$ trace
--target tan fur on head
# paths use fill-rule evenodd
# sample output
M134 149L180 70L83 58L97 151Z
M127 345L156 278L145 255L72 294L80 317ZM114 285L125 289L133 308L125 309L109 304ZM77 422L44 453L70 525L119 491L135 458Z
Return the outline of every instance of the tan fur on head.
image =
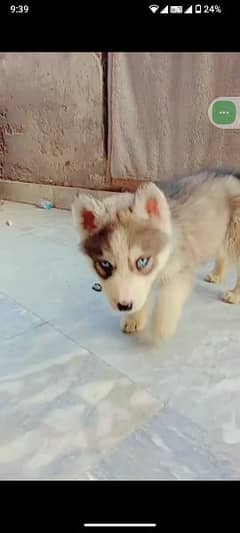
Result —
M72 207L73 222L76 229L82 237L97 229L104 224L104 220L115 216L117 211L120 217L127 213L129 208L139 219L151 220L152 224L157 224L165 233L171 233L171 223L170 212L168 204L164 194L154 183L147 183L138 188L135 194L129 193L121 193L119 197L113 196L109 196L103 200L99 200L88 194L78 194L75 198ZM92 221L92 229L84 223L84 213L91 213L94 217Z
M83 236L88 234L94 232L95 228L97 230L98 226L103 223L104 218L106 211L104 204L90 195L84 194L80 194L75 197L72 207L73 224L76 230ZM89 224L87 224L87 216L89 213Z
M171 220L170 211L166 197L163 193L156 185L152 183L148 183L140 187L136 192L134 200L134 205L133 210L136 215L147 220L151 219L151 223L155 224L167 234L171 234Z

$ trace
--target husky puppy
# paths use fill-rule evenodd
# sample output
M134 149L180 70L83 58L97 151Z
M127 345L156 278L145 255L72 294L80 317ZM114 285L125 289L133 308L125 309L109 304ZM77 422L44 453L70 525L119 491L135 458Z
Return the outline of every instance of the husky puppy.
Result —
M207 282L218 283L223 280L229 265L234 264L237 270L237 281L234 289L223 294L222 299L229 303L240 303L240 176L226 171L205 171L194 175L159 184L147 183L139 187L135 193L124 193L98 200L89 195L80 194L75 198L72 209L74 224L81 237L81 248L87 256L100 279L109 302L115 310L125 313L122 329L127 333L135 333L145 328L147 315L146 305L153 283L157 282L159 287L152 318L152 335L164 339L174 335L185 303L191 291L196 271L200 265L215 258L215 270L205 278Z

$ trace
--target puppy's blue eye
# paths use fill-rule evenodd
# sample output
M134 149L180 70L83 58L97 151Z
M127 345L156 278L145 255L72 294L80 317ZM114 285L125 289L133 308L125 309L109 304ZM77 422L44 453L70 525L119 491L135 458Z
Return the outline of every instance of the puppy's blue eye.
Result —
M113 270L113 268L110 262L106 261L100 261L99 263L102 269L106 271Z
M142 270L146 268L149 262L150 258L146 258L140 257L136 262L136 266L138 270Z

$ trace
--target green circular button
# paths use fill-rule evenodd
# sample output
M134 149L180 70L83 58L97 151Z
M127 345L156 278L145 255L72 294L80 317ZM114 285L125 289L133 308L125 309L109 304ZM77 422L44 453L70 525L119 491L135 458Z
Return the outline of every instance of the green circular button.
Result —
M236 119L237 111L236 106L234 102L230 100L218 100L213 104L212 111L212 116L213 122L220 125L232 124L234 123Z

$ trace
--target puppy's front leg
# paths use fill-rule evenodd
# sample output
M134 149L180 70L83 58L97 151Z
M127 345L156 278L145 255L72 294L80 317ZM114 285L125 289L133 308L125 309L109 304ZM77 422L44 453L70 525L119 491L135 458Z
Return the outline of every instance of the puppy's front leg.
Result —
M173 279L172 279L165 283L160 289L154 309L153 314L153 318L152 333L155 338L166 339L174 335L176 331L178 323L182 313L183 306L191 291L193 282L193 276L190 272L178 273Z
M147 320L147 306L145 305L141 310L135 313L129 314L125 317L122 326L122 331L125 333L129 334L133 334L143 330L145 328Z

